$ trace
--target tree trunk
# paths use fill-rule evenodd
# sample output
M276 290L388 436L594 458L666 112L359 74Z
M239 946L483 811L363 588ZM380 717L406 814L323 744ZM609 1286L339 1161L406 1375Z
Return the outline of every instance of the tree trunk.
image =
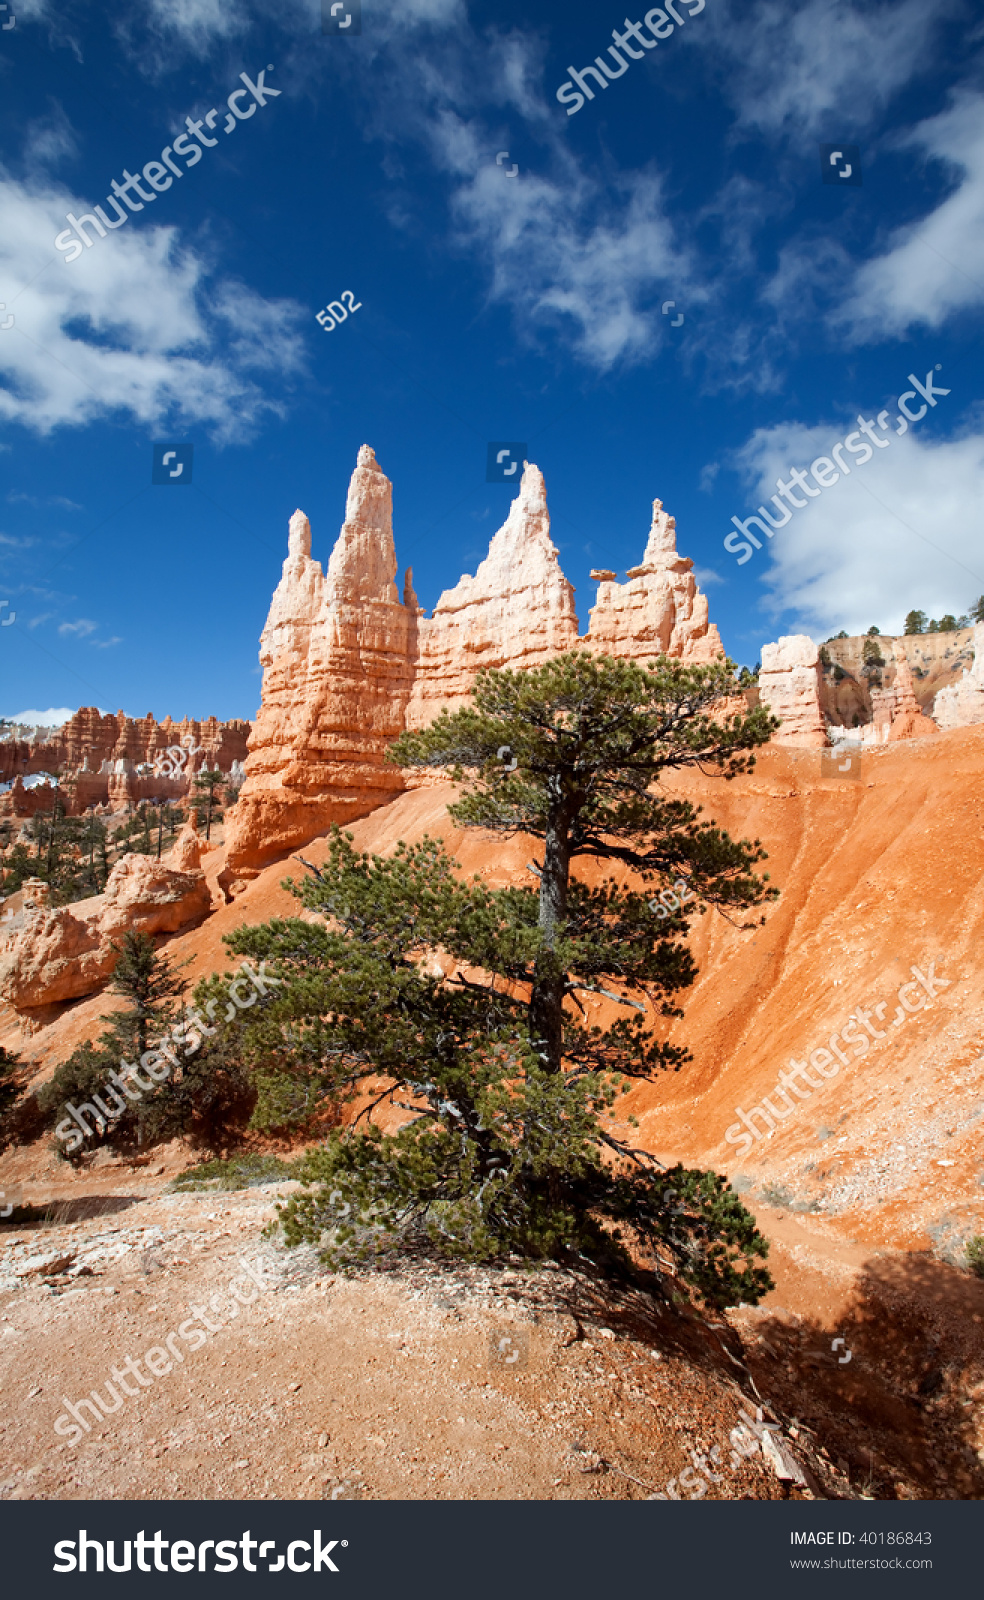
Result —
M554 953L558 937L562 936L566 922L570 860L570 816L568 806L558 799L558 803L551 805L545 835L539 899L539 926L546 947L537 962L530 1002L530 1023L534 1045L546 1070L559 1073L562 1069L563 1005L566 986L566 971L559 966Z

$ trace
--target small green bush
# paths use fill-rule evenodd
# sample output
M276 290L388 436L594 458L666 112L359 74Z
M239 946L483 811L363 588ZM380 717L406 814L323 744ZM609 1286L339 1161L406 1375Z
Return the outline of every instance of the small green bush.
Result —
M177 1177L168 1187L175 1192L201 1190L214 1187L220 1190L238 1190L296 1177L298 1163L286 1161L275 1155L247 1152L230 1158L210 1160L188 1169Z

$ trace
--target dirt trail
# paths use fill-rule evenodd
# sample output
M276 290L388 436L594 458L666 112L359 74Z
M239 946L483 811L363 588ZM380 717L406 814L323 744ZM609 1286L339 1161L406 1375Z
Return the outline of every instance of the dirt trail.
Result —
M646 1316L637 1303L599 1302L590 1285L558 1270L440 1268L423 1262L348 1280L325 1272L309 1248L286 1254L261 1235L274 1213L273 1192L158 1196L146 1193L89 1203L99 1214L48 1227L0 1227L0 1366L5 1403L0 1446L0 1495L53 1498L645 1498L691 1465L690 1452L728 1446L728 1432L754 1409L719 1357L700 1359L700 1332L670 1310ZM759 1451L726 1472L720 1494L783 1499L788 1491ZM101 1420L77 1403L94 1391L111 1407L123 1388L122 1404Z

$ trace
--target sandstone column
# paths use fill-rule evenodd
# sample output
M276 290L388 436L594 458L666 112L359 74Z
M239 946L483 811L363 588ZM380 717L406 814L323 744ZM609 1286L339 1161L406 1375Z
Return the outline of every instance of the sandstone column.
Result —
M760 702L782 720L782 727L773 737L776 744L823 748L828 742L826 728L820 705L820 671L817 645L807 635L782 636L778 642L763 645L759 683Z
M411 680L409 653L410 614L400 603L394 582L397 566L392 530L392 487L368 446L362 445L350 484L344 522L325 574L311 556L310 524L300 509L290 520L287 556L261 639L262 702L250 740L245 781L237 804L228 812L227 863L220 880L227 891L236 879L252 878L261 866L339 823L364 815L403 789L400 771L384 762L386 747L402 729Z

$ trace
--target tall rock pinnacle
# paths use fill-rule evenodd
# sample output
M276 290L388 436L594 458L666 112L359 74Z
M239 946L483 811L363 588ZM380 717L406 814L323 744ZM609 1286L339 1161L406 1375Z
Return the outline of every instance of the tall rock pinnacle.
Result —
M596 571L591 575L600 580L596 603L590 614L590 627L583 644L606 655L643 660L665 653L691 662L709 662L725 654L716 625L709 624L707 597L701 593L692 574L693 562L677 553L675 519L664 512L661 501L654 500L651 529L641 565L628 570L626 583L620 585L610 571Z
M368 445L362 445L350 482L343 525L325 570L311 555L311 525L300 509L290 519L287 556L261 639L262 702L250 741L245 784L227 822L227 862L220 881L228 891L269 861L325 831L331 825L367 814L403 789L403 775L384 760L388 744L405 728L425 727L445 705L452 709L466 702L477 673L483 667L529 668L540 664L579 644L573 589L561 570L551 532L544 480L538 466L528 463L508 514L476 571L442 594L430 619L419 606L408 568L401 605L395 584L397 562L392 530L392 487ZM687 559L676 551L675 523L657 500L643 561L620 585L612 572L597 574L602 580L584 647L615 656L648 660L661 652L692 661L709 661L724 653Z
M254 874L263 864L339 822L366 814L402 789L400 772L383 761L387 746L402 729L412 675L409 616L395 589L396 560L392 529L392 487L368 446L362 446L349 487L345 519L324 575L310 555L309 520L298 510L290 520L287 557L261 638L262 702L251 738L244 787L230 815L224 887Z
M455 587L442 594L431 618L419 620L419 651L417 675L407 712L407 727L425 727L445 704L452 709L465 702L477 670L483 667L526 667L539 664L577 644L578 624L574 606L574 590L561 571L556 548L551 539L544 480L539 468L532 464L525 467L518 494L474 576L464 576Z

